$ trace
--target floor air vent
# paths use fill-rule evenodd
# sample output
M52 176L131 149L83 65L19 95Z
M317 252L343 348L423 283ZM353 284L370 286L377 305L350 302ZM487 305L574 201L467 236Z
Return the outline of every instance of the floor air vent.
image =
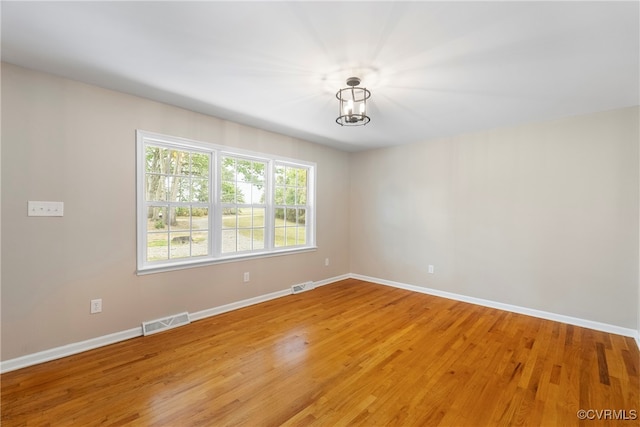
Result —
M143 335L145 336L180 326L185 325L190 323L189 314L186 312L174 315L165 318L144 322L142 323L143 329Z
M292 293L295 294L310 290L315 288L314 284L312 281L308 281L300 284L293 285L292 288Z

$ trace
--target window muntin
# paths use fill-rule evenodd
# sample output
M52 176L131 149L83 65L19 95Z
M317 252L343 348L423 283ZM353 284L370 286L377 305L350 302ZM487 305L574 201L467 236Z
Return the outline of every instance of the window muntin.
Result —
M221 146L145 132L137 131L138 149L138 271L143 273L244 258L271 255L315 248L314 202L315 184L315 165L311 163Z

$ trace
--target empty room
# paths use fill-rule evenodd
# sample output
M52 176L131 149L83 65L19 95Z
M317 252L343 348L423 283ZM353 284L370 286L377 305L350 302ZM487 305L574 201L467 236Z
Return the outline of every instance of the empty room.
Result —
M325 1L73 2L1 1L1 7L0 419L2 426L638 426L640 413L640 1L550 2Z

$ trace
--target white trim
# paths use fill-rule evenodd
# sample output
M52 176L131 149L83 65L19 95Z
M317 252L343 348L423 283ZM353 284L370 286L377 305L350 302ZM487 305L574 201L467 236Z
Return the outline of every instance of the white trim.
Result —
M142 327L138 327L127 330L66 345L8 360L0 362L0 373L3 373L42 363L58 359L115 343L137 337L142 336Z
M4 373L50 361L73 355L133 338L142 337L142 326L135 328L58 347L4 361L0 361L0 373ZM204 310L189 314L190 321L194 321L268 301L277 298L289 295L292 293L290 286L288 289L254 297L236 302ZM325 285L349 278L349 274L343 275L321 280L314 283L316 287Z
M352 274L342 274L344 275L336 276L331 278L318 281L315 281L314 284L316 288L322 286L323 286L343 280L347 279L352 278Z
M635 338L640 348L640 342L638 338L638 331L628 328L559 314L508 304L452 293L435 289L418 286L377 278L352 273L350 277L356 279L426 294L469 303L516 313L582 327L586 328Z
M291 294L291 289L289 289L278 291L263 295L239 301L216 307L199 311L194 313L190 313L190 320L195 321L200 320L220 314L257 304L281 297L287 296Z

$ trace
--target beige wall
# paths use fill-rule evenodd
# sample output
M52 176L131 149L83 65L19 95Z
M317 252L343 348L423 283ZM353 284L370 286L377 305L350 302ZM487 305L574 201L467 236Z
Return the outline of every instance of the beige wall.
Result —
M281 290L306 280L320 280L349 273L348 228L348 154L318 145L221 120L159 103L3 64L2 69L2 323L2 361L48 349L140 326L142 321L183 311L194 312ZM140 276L136 276L135 129L139 129L317 162L317 251ZM31 218L26 215L27 200L64 201L64 218ZM97 315L89 315L89 300L102 297L104 312ZM251 282L242 283L243 271L251 272ZM330 266L324 267L324 257L330 257Z
M181 311L194 312L280 290L305 280L320 280L351 272L640 330L640 231L639 108L633 108L550 122L477 133L405 146L351 154L143 99L3 64L2 68L1 269L2 361L139 326L142 321ZM318 251L141 276L135 275L135 132L140 129L312 161L318 163ZM64 218L27 218L27 200L64 200ZM104 313L89 316L89 299L103 298ZM251 283L242 283L242 272L251 271ZM427 274L427 264L435 265L435 275ZM330 267L324 267L324 257L331 257Z
M358 274L470 296L633 329L638 328L639 234L639 152L638 107L555 121L475 133L410 145L351 154L350 160L351 182L351 272ZM435 265L435 274L428 274L428 264Z

